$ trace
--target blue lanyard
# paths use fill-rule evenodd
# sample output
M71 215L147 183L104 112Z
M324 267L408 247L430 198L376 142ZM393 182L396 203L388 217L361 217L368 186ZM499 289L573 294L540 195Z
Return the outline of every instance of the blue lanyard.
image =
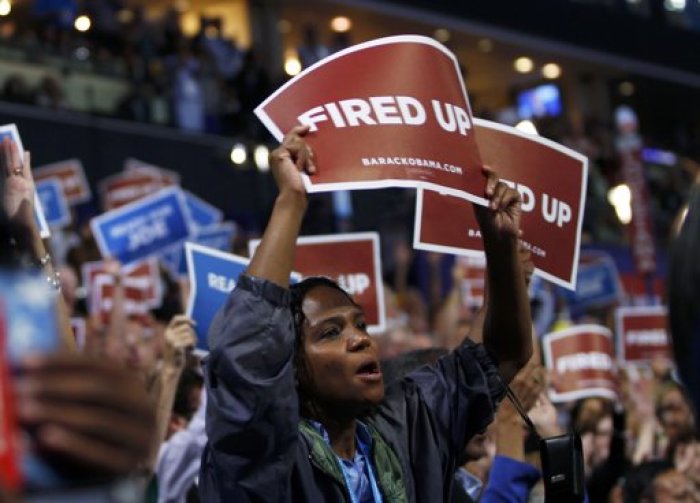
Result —
M365 446L357 439L356 444L358 449L364 457L364 465L366 466L368 478L370 483L373 495L373 501L376 503L382 503L382 498L376 480L372 466L371 458L368 452L365 451ZM357 496L351 488L349 479L343 462L339 459L339 464L344 478L346 487L352 503L359 503ZM364 474L360 472L360 481Z

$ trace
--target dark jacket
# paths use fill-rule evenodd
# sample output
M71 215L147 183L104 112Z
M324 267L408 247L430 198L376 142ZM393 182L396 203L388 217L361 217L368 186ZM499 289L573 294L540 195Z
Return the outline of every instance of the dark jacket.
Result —
M264 280L242 276L223 309L219 312L209 332L210 353L205 363L205 377L208 394L207 415L208 444L203 455L199 483L202 502L349 502L345 486L328 463L330 449L319 446L307 429L301 428L292 361L294 335L288 291ZM484 429L492 420L496 405L503 397L504 389L495 365L482 346L467 342L432 366L420 368L389 388L383 402L374 413L362 418L371 428L375 437L372 456L376 466L378 483L386 502L401 500L430 503L450 500L456 460L473 434Z

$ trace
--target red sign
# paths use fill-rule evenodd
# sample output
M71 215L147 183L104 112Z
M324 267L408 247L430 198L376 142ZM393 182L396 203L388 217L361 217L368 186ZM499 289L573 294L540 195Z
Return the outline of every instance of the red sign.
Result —
M144 312L151 308L160 307L162 296L159 265L157 259L152 258L135 264L122 267L122 281L128 295L135 302L144 303L144 308L138 308L138 312ZM107 285L113 285L113 278L108 274L103 262L88 262L82 265L82 281L88 290L88 294L91 301L89 306L91 314L96 314L107 301L111 302L111 288L107 288ZM101 291L97 284L97 280L100 276L104 276L102 280Z
M180 185L180 176L177 172L153 165L134 158L127 158L124 163L124 172L147 174L156 178L159 178L168 185Z
M18 444L17 423L14 394L12 390L12 372L10 368L8 349L8 329L4 302L0 307L0 433L0 486L11 491L18 490L22 483L22 477L20 463L20 449Z
M475 308L479 308L483 305L485 293L486 273L486 261L484 256L465 256L456 258L464 270L461 288L462 301L466 307Z
M470 107L456 57L442 45L430 38L419 36L396 36L366 42L338 52L310 67L283 86L260 105L255 112L275 138L281 142L284 133L299 124L307 124L312 129L307 138L316 156L318 174L303 177L308 192L395 187L425 187L484 204L485 179L475 142Z
M672 355L667 328L667 309L663 306L641 306L639 307L621 307L616 310L617 350L620 361L632 363L648 362L657 357L671 359Z
M612 335L606 327L595 325L580 325L547 334L542 339L546 366L550 373L552 386L549 392L552 402L562 402L595 396L600 396L615 399L617 395L617 383Z
M566 288L575 289L581 230L584 211L587 180L587 158L549 140L522 132L514 128L479 119L474 119L477 143L483 162L497 172L501 179L519 191L522 198L522 243L530 250L536 273ZM425 250L465 255L483 254L483 244L478 224L471 204L466 201L425 190L418 190L414 234L414 247Z
M86 202L91 199L91 191L81 161L77 159L72 159L38 167L33 170L33 177L36 182L54 177L59 179L66 198L70 205L74 205Z
M89 303L91 315L97 315L102 322L106 324L109 323L111 314L114 309L115 279L112 275L98 274L95 278L90 294L90 301ZM142 288L134 286L126 281L124 281L122 286L124 294L124 312L128 315L136 315L141 316L147 314L153 306L148 300L146 290Z
M154 173L145 173L138 170L119 173L102 180L99 185L100 193L103 206L106 211L118 208L142 198L153 194L163 188L173 185L173 183Z
M304 277L313 276L326 276L335 280L363 309L370 333L379 333L384 331L386 325L385 318L384 297L379 246L379 235L373 232L303 237L298 238L293 269ZM256 240L249 242L250 254L252 256L260 241Z
M87 331L85 318L80 317L70 317L71 330L72 329L76 346L79 350L83 350L85 348Z
M656 256L653 229L651 219L651 211L647 186L641 161L642 149L642 142L640 137L634 133L627 132L617 139L616 146L620 158L622 175L631 192L631 199L632 219L629 225L630 240L636 267L640 273L653 273L656 269Z

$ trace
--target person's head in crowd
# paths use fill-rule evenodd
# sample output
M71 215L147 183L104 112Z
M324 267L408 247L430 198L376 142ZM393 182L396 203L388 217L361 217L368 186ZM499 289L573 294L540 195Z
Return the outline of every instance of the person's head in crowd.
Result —
M609 453L610 440L613 433L612 412L612 405L606 400L595 396L578 401L574 406L571 417L574 430L581 436L586 473L590 474L592 470L607 460Z
M178 431L185 429L196 412L200 405L202 389L204 385L204 380L202 376L198 371L191 367L186 367L183 371L180 377L174 401L166 438L168 438Z
M76 292L79 285L79 279L73 268L69 266L62 266L57 269L60 278L61 292L65 301L65 303L69 311L71 315L77 301Z
M367 333L363 310L335 281L325 277L309 277L298 283L290 286L291 304L295 336L294 364L301 416L306 418L316 420L359 416L381 402L384 396L384 384L379 365L378 343Z
M121 362L128 368L148 373L154 370L163 352L163 332L158 330L154 318L149 314L129 316L123 327L117 331L117 336L107 336L104 350L107 357L115 361Z
M667 461L657 461L645 462L630 469L626 475L623 487L623 503L655 503L688 502L698 501L693 498L690 485L686 477L679 471L674 468L673 464Z
M700 269L698 259L700 255L700 171L695 172L696 181L690 191L687 210L678 235L671 243L668 282L669 325L674 355L681 377L688 390L696 413L700 410L700 365L698 365L698 356L700 336ZM694 158L696 162L700 159L700 154Z
M695 421L690 403L683 387L672 379L668 379L661 384L657 394L655 402L657 418L666 436L671 451L675 448L676 444L692 435L695 428Z

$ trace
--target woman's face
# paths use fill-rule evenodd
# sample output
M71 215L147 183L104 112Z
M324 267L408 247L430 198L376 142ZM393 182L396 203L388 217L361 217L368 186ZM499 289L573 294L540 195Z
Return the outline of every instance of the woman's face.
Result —
M661 424L670 440L674 442L684 435L692 432L694 423L690 407L682 393L678 388L671 388L662 397L659 404L659 417Z
M359 413L368 406L380 403L384 395L383 377L379 365L377 344L367 333L364 315L360 307L353 303L343 292L329 286L318 286L311 289L303 299L302 308L305 318L303 326L305 359L309 380L308 385L313 401L338 411L346 411L353 414Z

